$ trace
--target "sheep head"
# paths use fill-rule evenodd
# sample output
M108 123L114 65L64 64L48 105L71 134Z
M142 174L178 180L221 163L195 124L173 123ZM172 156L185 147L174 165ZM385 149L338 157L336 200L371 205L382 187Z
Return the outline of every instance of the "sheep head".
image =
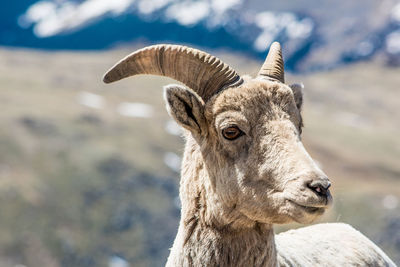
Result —
M302 104L302 85L284 85L283 61L279 43L273 43L266 60L256 78L241 77L231 68L218 59L204 52L183 46L165 45L151 46L133 53L115 65L104 77L104 82L111 82L137 74L154 74L172 77L188 86L170 85L166 87L164 93L169 113L187 132L187 145L192 147L189 154L198 154L185 156L182 173L196 173L201 189L191 189L193 181L182 181L184 194L199 194L195 191L203 191L203 197L208 204L206 214L220 226L233 225L240 227L250 226L258 222L267 224L295 222L308 223L319 217L331 203L332 199L329 190L330 183L327 177L316 165L304 148L301 141L302 118L300 112ZM201 169L198 173L193 168ZM188 209L183 202L183 209Z

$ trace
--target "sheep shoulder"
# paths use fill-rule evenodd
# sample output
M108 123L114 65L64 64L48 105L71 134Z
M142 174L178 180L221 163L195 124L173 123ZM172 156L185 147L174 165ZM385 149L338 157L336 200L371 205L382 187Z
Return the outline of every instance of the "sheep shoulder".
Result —
M341 223L324 223L289 231L276 235L276 247L278 255L279 266L391 266L396 266L383 251L370 240L354 228L347 224Z

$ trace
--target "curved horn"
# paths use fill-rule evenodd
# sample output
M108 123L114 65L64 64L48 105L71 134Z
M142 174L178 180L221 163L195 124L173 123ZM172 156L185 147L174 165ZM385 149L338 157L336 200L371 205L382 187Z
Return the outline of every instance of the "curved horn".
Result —
M284 64L282 56L281 47L281 46L278 42L274 42L270 47L270 49L266 59L258 74L258 76L266 76L273 79L281 82L284 83Z
M117 63L104 75L103 80L106 84L131 76L139 74L149 74L165 76L169 77L181 82L196 92L205 102L218 91L226 87L231 86L239 85L242 81L239 75L230 67L217 58L202 51L184 46L176 45L154 45L136 51L126 57Z

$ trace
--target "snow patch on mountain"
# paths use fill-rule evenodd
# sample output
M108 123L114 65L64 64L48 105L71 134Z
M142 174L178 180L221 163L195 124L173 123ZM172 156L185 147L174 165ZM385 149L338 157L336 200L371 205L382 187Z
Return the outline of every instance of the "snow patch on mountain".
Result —
M168 19L171 19L176 21L180 24L184 26L188 26L193 25L199 22L207 17L210 11L210 4L206 1L200 1L192 2L187 1L175 3L168 7L165 14Z
M79 4L74 2L64 1L40 1L32 5L19 19L19 25L23 27L28 27L34 23L34 32L37 36L42 38L52 36L67 31L78 28L89 22L102 16L110 12L114 17L126 11L129 6L135 1L133 0L115 0L111 1L107 0L87 0Z
M391 19L395 22L400 23L400 3L398 3L398 4L394 6L391 12Z
M137 5L138 9L138 11L142 14L148 15L164 7L172 1L174 0L154 0L152 1L139 1Z
M286 12L281 13L265 12L261 12L256 15L253 22L257 26L263 31L259 34L254 43L254 48L260 52L265 51L278 35L284 32L289 39L293 39L300 38L305 39L309 37L313 31L314 25L313 21L309 18L299 19L295 14Z
M400 29L389 34L386 38L386 51L390 54L400 54Z

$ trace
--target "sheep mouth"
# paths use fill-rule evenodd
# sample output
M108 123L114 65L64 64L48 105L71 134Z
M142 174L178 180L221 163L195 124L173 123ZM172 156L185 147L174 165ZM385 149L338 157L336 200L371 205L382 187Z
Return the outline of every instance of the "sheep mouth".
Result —
M305 211L307 213L313 214L320 213L322 214L325 210L328 207L326 206L309 206L302 204L296 202L291 200L287 200L301 210Z

